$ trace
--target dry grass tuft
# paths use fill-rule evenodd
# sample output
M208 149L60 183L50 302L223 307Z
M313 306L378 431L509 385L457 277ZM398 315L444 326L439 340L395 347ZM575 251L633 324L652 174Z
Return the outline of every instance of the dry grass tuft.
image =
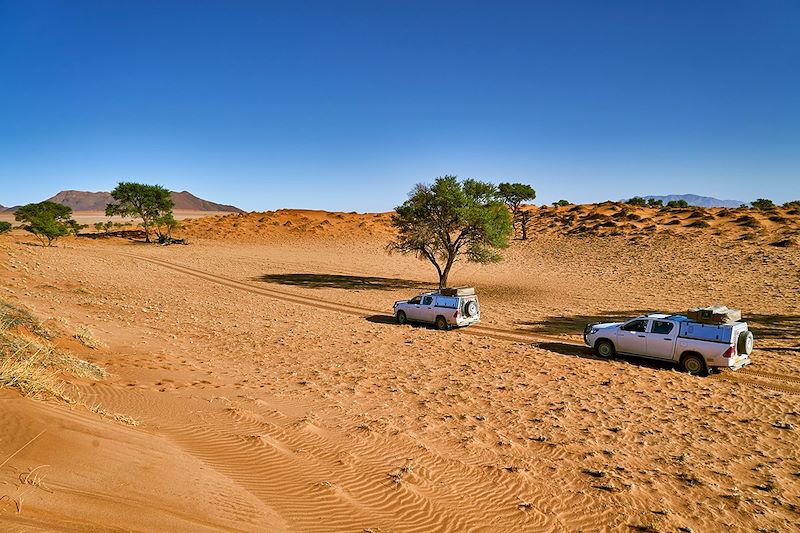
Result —
M0 300L0 386L15 388L24 395L39 399L55 398L71 404L85 405L91 411L116 421L136 426L139 422L127 415L112 412L98 405L88 405L78 399L71 397L67 392L67 385L61 377L65 374L81 378L99 380L105 378L107 374L104 368L94 363L80 359L57 348L50 340L55 337L55 333L42 327L29 312ZM79 327L75 337L87 347L94 348L101 346L87 327ZM28 478L28 482L37 480L35 476Z
M77 327L74 337L78 340L85 346L91 349L96 349L102 347L102 343L98 340L87 326L81 326L83 325Z

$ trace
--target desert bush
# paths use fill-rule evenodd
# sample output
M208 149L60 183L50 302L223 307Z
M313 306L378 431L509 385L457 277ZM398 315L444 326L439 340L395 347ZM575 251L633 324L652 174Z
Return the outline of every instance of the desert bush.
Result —
M800 200L793 200L795 201L790 201L783 204L782 207L788 209L800 209Z
M104 229L105 225L103 222L97 222L93 225L95 229L98 232L102 231Z
M665 225L679 225L681 222L681 220L676 218L665 223Z
M663 207L663 200L659 199L649 198L647 201L647 205L650 207L654 208L658 208Z
M682 199L680 200L673 200L668 202L667 205L668 208L685 208L689 207L689 205L687 201Z
M638 196L634 196L626 201L627 204L636 206L645 207L647 206L647 201L643 198Z
M763 211L773 210L776 207L772 200L760 198L752 202L752 208Z
M561 199L551 204L556 207L561 207L565 206L570 205L570 202L564 199Z
M789 220L785 217L777 215L773 215L768 218L770 221L778 223L785 223Z
M0 221L0 234L2 234L10 232L12 228L12 226L9 222L5 221Z
M775 205L772 200L760 198L752 202L752 208L762 211L767 211L774 210L776 206Z

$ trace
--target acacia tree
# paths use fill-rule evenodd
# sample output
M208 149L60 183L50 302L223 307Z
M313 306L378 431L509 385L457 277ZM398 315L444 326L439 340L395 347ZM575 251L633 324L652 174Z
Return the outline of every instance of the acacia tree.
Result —
M48 201L29 204L19 207L15 213L15 219L24 223L21 228L34 234L44 245L51 246L60 237L68 235L74 228L79 227L76 221L71 218L72 211L71 207Z
M511 217L503 202L498 199L496 187L491 184L469 179L459 182L455 176L445 176L436 179L433 185L419 184L409 193L409 199L396 208L392 223L398 232L395 240L388 245L388 250L414 255L433 264L439 276L439 289L445 288L451 268L459 256L464 256L468 261L480 263L496 262L502 259L496 250L508 247L508 239L513 231Z
M130 182L120 182L111 193L116 202L107 205L105 212L106 216L118 215L123 217L134 216L142 219L146 242L150 242L149 230L157 221L168 215L171 216L174 203L171 198L169 190L159 185L149 185Z
M6 221L0 221L0 234L2 234L7 233L11 231L12 227L11 223L10 223Z
M508 206L511 211L512 217L512 226L516 232L516 224L519 223L523 240L527 240L527 226L530 219L530 213L522 209L522 204L536 198L536 191L529 185L521 183L504 183L499 184L497 188L499 198Z

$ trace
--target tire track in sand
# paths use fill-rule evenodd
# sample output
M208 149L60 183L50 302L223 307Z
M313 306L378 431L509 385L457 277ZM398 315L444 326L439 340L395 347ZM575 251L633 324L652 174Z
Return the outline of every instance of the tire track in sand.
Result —
M257 286L244 282L214 274L208 272L158 259L125 253L121 255L161 266L168 269L224 286L268 297L289 303L298 304L324 310L333 311L363 317L378 315L390 316L383 311L364 307L345 304L311 296L300 296L296 294L275 289ZM463 329L458 329L459 333L488 337L511 342L523 343L546 342L557 342L582 347L586 347L581 343L577 343L559 336L553 336L522 331L515 329L504 329L476 324Z
M312 296L301 296L271 288L260 287L193 268L158 259L125 253L121 255L147 262L213 283L291 303L363 317L378 315L388 316L383 311L335 302ZM538 343L555 342L583 349L587 348L582 344L562 337L537 334L516 329L503 329L477 324L458 331L462 334L487 337L502 341L522 343ZM790 394L800 394L800 388L791 387L784 382L800 384L800 377L781 375L747 368L739 370L737 374L748 374L754 377L737 376L727 372L721 375L722 380L763 387L769 389Z

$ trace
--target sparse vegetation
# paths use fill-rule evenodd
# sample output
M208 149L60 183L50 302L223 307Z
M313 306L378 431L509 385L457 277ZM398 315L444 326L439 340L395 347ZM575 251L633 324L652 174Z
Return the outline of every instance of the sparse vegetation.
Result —
M670 201L667 203L667 207L672 209L679 208L688 208L689 206L688 202L686 200L680 199L682 200L674 200Z
M69 207L49 201L29 204L20 207L15 213L15 220L23 222L22 229L31 232L41 241L43 245L50 246L59 238L76 230L80 226L71 217L72 211Z
M659 199L649 198L647 201L647 205L652 208L658 208L663 207L663 200Z
M9 222L5 221L0 221L0 234L2 234L10 232L12 228L12 226Z
M45 327L26 310L4 301L0 299L0 386L15 388L24 395L42 399L55 398L71 404L82 403L69 395L61 376L66 374L81 378L98 380L106 377L106 371L98 365L78 358L56 347L52 341L56 333ZM136 421L125 416L106 411L98 406L87 406L90 410L120 421L136 424ZM84 336L83 342L92 342L94 338Z
M140 218L145 232L145 241L150 242L150 229L153 225L163 226L167 220L166 216L172 219L172 210L174 203L170 196L170 191L159 185L149 185L130 182L120 182L111 194L117 203L108 204L105 212L107 216L135 216Z
M752 202L752 207L757 210L766 211L772 210L776 207L772 200L760 198Z
M630 205L642 207L646 207L647 205L647 201L643 198L638 196L634 196L626 201L626 203Z
M496 262L501 259L497 250L508 246L508 240L513 231L511 215L505 205L498 198L497 188L492 184L470 179L459 182L455 176L445 176L436 179L433 185L419 184L412 191L408 200L396 208L392 223L398 233L396 239L387 246L388 250L408 254L412 254L433 264L439 276L439 288L446 287L450 270L459 256L465 256L468 261L480 263Z
M553 206L557 207L561 207L565 206L570 205L570 202L564 199L561 199L553 203Z

